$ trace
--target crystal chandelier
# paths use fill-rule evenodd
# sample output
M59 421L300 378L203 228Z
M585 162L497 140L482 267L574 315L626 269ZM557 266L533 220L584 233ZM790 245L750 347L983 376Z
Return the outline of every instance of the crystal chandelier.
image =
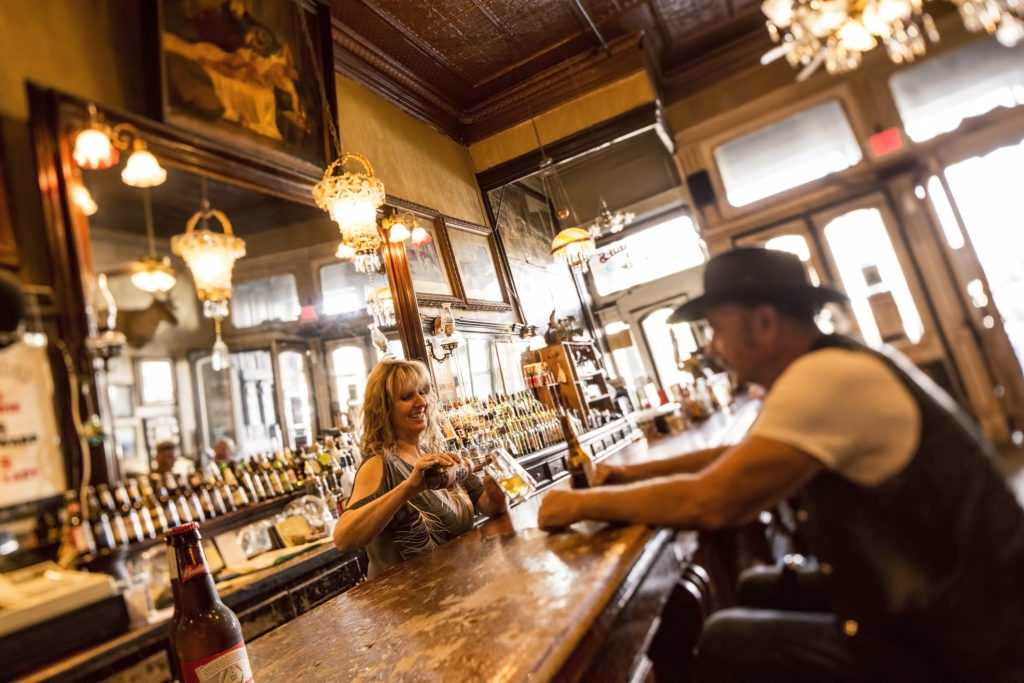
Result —
M593 223L589 226L588 231L593 238L596 239L603 235L615 233L619 232L635 218L635 212L618 212L612 213L609 209L605 200L601 197L600 201L601 207L600 213Z
M764 0L760 9L768 19L767 25L770 36L779 45L761 57L764 65L783 56L792 67L803 66L796 80L804 80L822 65L832 74L851 71L860 65L863 54L882 43L891 60L896 63L912 62L926 51L926 40L938 41L938 34L931 16L923 11L922 0Z
M864 53L882 44L891 60L898 64L911 62L925 53L927 41L936 42L940 39L933 20L923 8L923 0L764 0L760 8L766 17L769 34L777 46L763 56L761 61L764 65L784 56L792 67L802 67L796 80L804 80L823 64L829 73L843 73L858 68ZM984 31L995 35L1002 44L1012 47L1024 37L1024 0L950 0L957 6L965 27L972 32Z
M385 202L385 192L383 184L374 174L369 161L362 155L354 153L345 153L328 166L321 181L314 186L312 193L317 206L326 211L339 227L341 239L336 255L340 258L353 260L359 273L380 269L380 259L377 251L381 244L376 219L377 209ZM363 167L363 172L344 171L344 164L348 161L358 161ZM336 170L342 170L341 175L335 175Z
M245 241L233 235L230 222L222 211L210 208L206 198L204 181L204 195L202 209L194 214L187 223L185 233L173 236L171 242L172 252L183 257L192 273L198 298L203 302L203 316L214 319L216 340L213 346L211 360L214 370L227 369L229 362L228 348L221 338L221 321L228 314L231 295L233 265L236 260L245 255ZM206 228L210 218L216 218L221 224L224 232L218 233ZM195 229L201 219L203 228Z
M994 34L997 40L1006 47L1013 47L1024 40L1024 0L951 0L958 8L962 21L967 29L972 32L984 31L989 34Z

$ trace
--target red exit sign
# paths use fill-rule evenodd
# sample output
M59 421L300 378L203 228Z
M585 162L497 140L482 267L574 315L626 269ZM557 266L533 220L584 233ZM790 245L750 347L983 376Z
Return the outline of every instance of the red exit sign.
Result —
M872 152L876 157L884 156L897 151L903 148L903 140L898 128L893 127L873 135L869 138L869 141Z

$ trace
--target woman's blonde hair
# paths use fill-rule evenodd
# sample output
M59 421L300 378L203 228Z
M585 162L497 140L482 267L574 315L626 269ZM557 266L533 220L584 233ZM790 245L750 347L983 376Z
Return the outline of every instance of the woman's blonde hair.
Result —
M360 446L364 458L389 452L394 453L397 446L397 440L391 420L391 411L398 394L410 387L428 390L426 410L427 426L420 440L421 448L435 452L441 450L443 442L439 419L438 401L432 386L430 376L424 362L387 359L378 363L369 375L364 395L362 411L362 438Z

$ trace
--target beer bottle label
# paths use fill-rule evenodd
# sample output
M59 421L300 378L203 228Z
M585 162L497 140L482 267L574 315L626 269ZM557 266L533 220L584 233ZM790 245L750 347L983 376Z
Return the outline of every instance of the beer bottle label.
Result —
M211 682L250 683L254 681L244 641L240 641L238 644L226 650L198 660L189 661L182 664L183 683L204 683Z

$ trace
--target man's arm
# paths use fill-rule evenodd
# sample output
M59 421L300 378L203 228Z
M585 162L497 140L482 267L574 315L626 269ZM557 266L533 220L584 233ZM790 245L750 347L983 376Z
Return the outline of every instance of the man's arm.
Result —
M792 495L824 467L819 460L800 450L776 441L754 436L727 450L711 464L696 474L679 474L642 483L570 491L559 489L549 491L542 502L537 523L543 528L561 527L583 519L626 522L682 528L714 529L741 524L752 519L761 511Z
M614 465L598 464L596 469L597 483L604 484L621 484L637 482L659 477L698 472L714 461L729 448L727 445L713 448L689 452L674 457L650 461L632 465Z

